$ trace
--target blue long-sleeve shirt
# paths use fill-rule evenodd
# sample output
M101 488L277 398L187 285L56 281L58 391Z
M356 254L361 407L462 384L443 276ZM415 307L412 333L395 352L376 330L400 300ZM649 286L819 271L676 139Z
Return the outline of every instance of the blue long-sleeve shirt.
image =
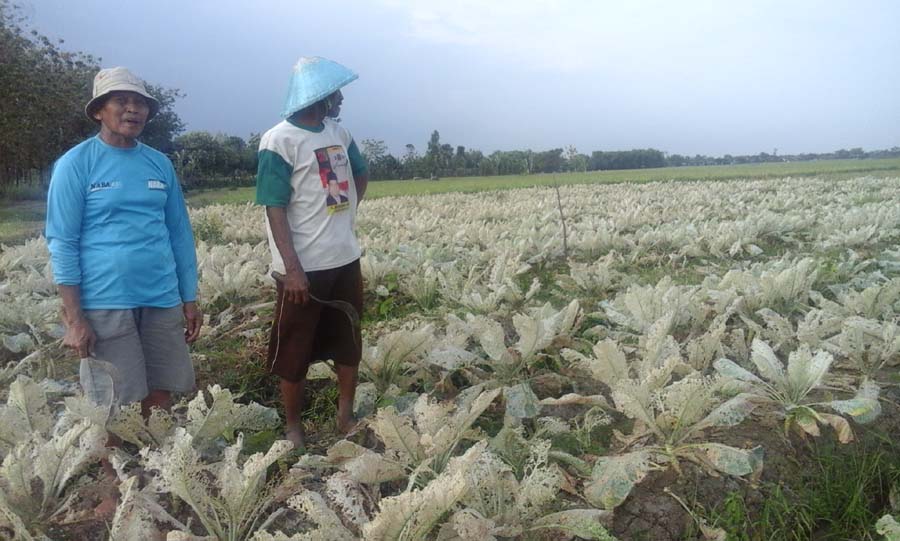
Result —
M46 232L55 282L62 285L80 285L82 309L125 309L145 306L167 308L197 299L197 267L193 236L182 192L171 163L165 155L141 143L131 148L112 147L95 136L72 148L57 161L53 170L48 197Z

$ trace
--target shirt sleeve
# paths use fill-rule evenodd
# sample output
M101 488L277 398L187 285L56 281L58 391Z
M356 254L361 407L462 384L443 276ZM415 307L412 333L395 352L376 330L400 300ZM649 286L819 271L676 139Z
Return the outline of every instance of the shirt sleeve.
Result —
M165 208L165 220L169 233L170 241L175 262L180 294L182 302L193 302L197 300L198 284L198 276L196 256L193 234L186 205L180 184L170 164L169 165L169 182L170 186Z
M348 149L348 157L350 162L352 174L357 177L366 173L368 168L367 163L365 159L360 152L354 140L352 140Z
M80 244L82 228L82 220L85 204L85 184L84 177L79 171L70 155L64 155L53 167L48 194L45 235L47 239L54 279L54 283L61 285L80 285L82 278L80 263Z
M258 168L256 190L256 203L261 205L279 207L284 207L289 204L292 192L292 187L290 182L293 170L290 164L276 152L268 149L260 149L258 156Z

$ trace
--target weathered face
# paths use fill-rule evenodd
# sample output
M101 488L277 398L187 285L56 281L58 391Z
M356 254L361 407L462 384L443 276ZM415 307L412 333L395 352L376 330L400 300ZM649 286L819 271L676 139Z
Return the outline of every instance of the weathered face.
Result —
M335 118L339 116L343 99L342 92L339 90L334 93L330 95L328 99L331 106L325 115L332 118Z
M121 137L127 140L134 140L140 135L144 128L150 111L150 107L146 98L134 92L126 91L115 91L110 93L103 106L94 113L94 117L101 122L103 130L113 135Z

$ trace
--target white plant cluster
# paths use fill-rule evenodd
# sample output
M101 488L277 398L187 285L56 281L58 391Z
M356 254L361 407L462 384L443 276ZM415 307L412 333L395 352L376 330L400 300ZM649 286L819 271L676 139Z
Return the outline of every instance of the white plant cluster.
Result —
M605 527L636 484L656 470L693 468L711 475L753 476L765 467L765 449L751 441L755 422L776 420L790 437L831 437L850 442L861 424L876 422L882 408L881 389L896 376L900 352L900 188L897 179L865 177L848 180L803 179L565 187L561 192L568 233L566 256L555 192L545 189L514 190L483 196L459 194L364 201L358 222L367 301L384 320L364 325L364 353L356 410L367 426L367 439L338 441L287 466L290 448L279 440L264 449L245 450L255 433L278 426L274 411L241 401L216 384L167 413L143 419L135 405L109 414L76 399L60 400L68 387L37 379L47 374L33 359L58 333L56 300L42 239L0 251L0 336L3 340L0 373L0 458L0 532L37 540L76 503L108 431L141 450L114 461L122 481L119 507L110 530L113 540L168 535L168 539L433 539L446 540L542 538L612 539ZM272 298L261 209L248 205L219 205L191 211L209 241L198 242L203 302L216 307L212 335L265 333L267 320L254 313ZM594 455L599 431L609 427L615 436L602 456ZM889 536L895 525L886 518L878 526ZM581 451L558 447L568 437Z

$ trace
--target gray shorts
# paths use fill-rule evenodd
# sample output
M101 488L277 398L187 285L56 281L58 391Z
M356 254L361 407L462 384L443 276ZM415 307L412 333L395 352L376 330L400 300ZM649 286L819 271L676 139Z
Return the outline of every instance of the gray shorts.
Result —
M112 364L117 368L113 378L116 402L123 405L144 399L152 389L176 392L187 392L195 390L195 374L184 335L184 320L182 306L171 308L160 308L144 307L131 309L105 310L84 310L85 316L97 337L94 353L96 358Z

